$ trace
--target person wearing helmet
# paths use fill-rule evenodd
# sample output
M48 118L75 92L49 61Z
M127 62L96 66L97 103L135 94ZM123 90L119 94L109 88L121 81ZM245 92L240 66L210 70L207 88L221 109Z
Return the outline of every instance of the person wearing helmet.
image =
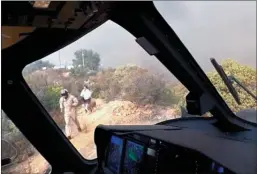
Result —
M85 111L88 112L88 105L90 104L91 100L92 93L89 89L88 85L86 84L85 84L83 89L80 95L81 96L84 103Z
M62 113L64 112L65 127L65 131L66 135L69 139L71 139L71 135L73 126L76 125L80 133L81 129L78 122L76 114L76 106L78 105L78 101L76 97L70 94L69 93L67 89L62 89L61 92L61 97L59 101L60 104L60 108Z

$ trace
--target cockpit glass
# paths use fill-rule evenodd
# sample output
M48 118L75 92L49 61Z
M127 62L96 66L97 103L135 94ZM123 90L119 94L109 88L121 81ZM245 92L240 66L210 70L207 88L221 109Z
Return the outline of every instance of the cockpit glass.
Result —
M110 20L71 44L41 59L26 66L23 71L23 76L28 85L55 122L80 153L87 159L96 159L96 148L94 142L94 131L97 125L102 124L109 125L154 124L164 121L181 117L180 106L185 106L185 98L188 91L168 70L165 66L153 56L151 56L137 44L134 37L124 29ZM172 27L206 73L211 72L215 75L209 76L217 89L223 96L229 96L224 100L229 101L233 98L227 94L219 77L215 74L208 57L217 57L217 61L224 60L228 57L235 57L226 61L232 62L231 68L235 68L236 62L244 67L248 65L246 69L238 71L238 78L249 77L243 81L253 85L255 80L252 72L256 72L256 67L247 68L254 65L255 57L255 36L250 35L256 23L252 18L250 5L246 12L240 12L244 9L237 10L237 5L225 4L230 2L186 2L157 2L153 2L158 10ZM242 22L247 31L240 34L241 29L236 28L241 26ZM247 103L245 107L252 108L253 104L246 98ZM209 112L202 116L210 117ZM214 17L222 14L222 18ZM245 2L233 2L236 4ZM233 23L227 25L228 21ZM245 74L249 70L250 74Z
M240 105L236 102L221 78L216 71L211 63L210 58L215 58L217 62L221 65L228 76L232 75L235 77L256 96L256 43L256 1L196 1L154 1L155 6L157 9L167 22L173 29L201 67L205 72L219 93L228 105L232 111L236 113L240 111L237 115L242 118L252 122L256 122L256 109L257 105L256 100L252 97L236 83L233 83L242 104Z
M96 159L96 149L94 141L94 131L97 125L102 124L109 125L154 124L171 119L180 118L180 106L185 106L185 97L188 91L168 70L158 59L148 54L135 40L136 38L124 29L110 20L73 43L56 52L26 66L23 71L23 76L28 85L51 116L64 133L83 156L87 159Z
M51 174L52 170L51 166L48 162L26 138L22 133L5 113L2 109L1 112L1 149L2 147L1 156L2 161L1 166L1 173L4 174L33 173L33 174L38 173ZM3 165L3 161L7 161L7 162Z

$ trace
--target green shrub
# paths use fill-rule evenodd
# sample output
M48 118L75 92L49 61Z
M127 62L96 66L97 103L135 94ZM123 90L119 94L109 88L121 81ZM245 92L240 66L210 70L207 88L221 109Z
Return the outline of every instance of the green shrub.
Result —
M160 100L163 104L164 105L174 104L178 104L180 98L175 95L172 91L172 90L166 87L162 92L162 94L160 96Z
M96 97L102 98L108 101L118 99L123 100L127 100L141 104L157 104L164 105L176 103L177 99L169 88L167 88L166 83L158 76L151 73L147 70L133 65L126 65L128 66L119 67L115 69L111 68L99 72L94 76L89 77L92 82L92 88L95 94L93 95Z
M72 68L71 70L71 74L75 77L88 77L88 72L89 70L82 67L75 67L77 68Z
M238 105L234 99L226 86L216 71L215 70L213 71L208 73L208 76L211 81L214 85L222 97L226 102L233 112L237 112L243 109L256 108L256 101L241 88L239 87L235 84L233 85L235 88L238 94L242 104ZM235 61L231 59L228 59L222 62L222 66L227 75L233 75L245 86L254 94L256 94L256 69L254 69L250 67L242 65Z
M45 92L45 94L41 100L41 101L43 105L46 109L49 112L55 109L58 109L59 107L60 92L62 88L61 86L57 86L51 85L46 88L44 94Z
M219 93L228 105L233 112L237 112L243 109L256 108L256 101L241 88L239 87L235 84L233 85L238 93L240 99L242 103L241 105L238 105L234 99L226 86L219 75L215 70L212 71L207 73L207 75ZM221 63L222 66L227 75L233 75L245 86L254 94L256 94L256 70L250 67L242 65L239 63L231 59L227 59ZM186 106L186 100L185 98L188 91L182 84L175 86L172 87L176 96L181 98L180 102L179 100L179 105Z

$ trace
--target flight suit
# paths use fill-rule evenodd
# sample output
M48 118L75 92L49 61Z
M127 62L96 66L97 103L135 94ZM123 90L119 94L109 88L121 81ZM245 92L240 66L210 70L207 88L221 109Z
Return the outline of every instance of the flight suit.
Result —
M63 97L61 97L59 102L60 104L60 109L64 111L65 129L66 136L71 136L72 130L75 126L79 129L80 129L79 122L78 124L76 113L76 107L78 104L79 103L76 97L70 94L69 94L67 99L66 99Z

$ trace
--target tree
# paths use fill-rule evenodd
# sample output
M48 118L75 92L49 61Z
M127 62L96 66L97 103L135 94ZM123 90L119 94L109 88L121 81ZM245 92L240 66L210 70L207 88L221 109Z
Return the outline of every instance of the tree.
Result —
M100 62L100 55L97 53L92 51L92 50L81 49L79 50L78 50L74 53L75 59L72 60L74 68L72 72L77 75L85 75L90 72L94 72L99 70Z
M256 101L249 96L246 92L235 84L233 85L238 93L240 99L242 104L238 105L234 99L226 86L216 71L215 70L207 74L208 76L211 81L217 90L226 102L233 112L235 112L239 111L243 109L256 108ZM251 91L255 94L256 94L256 69L243 65L242 65L235 61L231 59L224 60L221 64L226 74L235 76L237 79Z
M48 61L45 61L39 60L37 61L36 61L30 64L25 67L23 72L25 76L26 75L27 75L37 70L39 70L45 67L48 68L53 68L54 66L53 64Z

